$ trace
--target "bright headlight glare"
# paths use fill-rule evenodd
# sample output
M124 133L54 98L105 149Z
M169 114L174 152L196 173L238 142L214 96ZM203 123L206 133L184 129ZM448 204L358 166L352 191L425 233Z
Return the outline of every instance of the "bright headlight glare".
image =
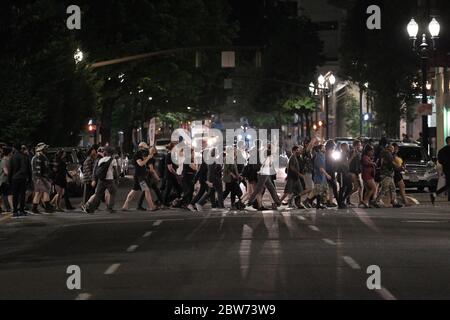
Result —
M339 151L333 151L332 155L332 159L335 161L341 160L342 156L342 153Z

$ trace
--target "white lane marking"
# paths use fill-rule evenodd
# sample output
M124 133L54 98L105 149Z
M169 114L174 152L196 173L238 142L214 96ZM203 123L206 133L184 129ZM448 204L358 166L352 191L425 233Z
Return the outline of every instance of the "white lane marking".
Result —
M87 293L82 293L78 295L75 300L81 301L90 300L90 299L92 296L91 294Z
M312 226L310 225L309 227L312 231L319 232L320 230L318 227L314 226Z
M385 300L397 300L397 298L390 292L385 288L383 286L381 290L376 290L377 293Z
M163 221L162 220L158 220L152 224L154 225L152 226L157 226L161 225Z
M128 254L129 253L135 252L138 248L140 246L136 245L131 245L127 250Z
M353 208L353 210L356 214L359 219L368 227L372 230L378 233L380 233L380 231L379 229L372 220L369 216L366 211L360 208Z
M104 274L107 275L111 275L115 273L119 268L121 264L117 263L118 264L113 264L106 270Z
M360 270L361 268L360 266L352 257L348 256L343 256L343 259L352 269L356 270Z
M151 231L147 232L143 235L143 238L147 238L151 236L153 232Z
M322 239L325 243L331 245L331 246L335 246L337 245L336 242L333 241L329 239L324 238L326 239Z
M301 216L297 216L298 219L302 221L305 221L307 219L305 217Z

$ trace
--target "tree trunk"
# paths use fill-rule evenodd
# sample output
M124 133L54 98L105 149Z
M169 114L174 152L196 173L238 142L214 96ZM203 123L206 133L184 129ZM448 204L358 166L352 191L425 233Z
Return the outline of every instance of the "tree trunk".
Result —
M310 138L311 134L311 127L310 123L311 125L310 118L311 114L312 113L308 112L306 114L306 137Z
M304 112L302 112L304 111L300 112L299 117L300 115L300 125L301 129L300 134L303 139L305 137L304 132Z

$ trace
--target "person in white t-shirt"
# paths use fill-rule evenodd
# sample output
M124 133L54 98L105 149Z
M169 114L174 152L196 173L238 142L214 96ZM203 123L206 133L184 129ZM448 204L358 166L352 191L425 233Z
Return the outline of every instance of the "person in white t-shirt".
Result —
M254 191L250 198L248 202L248 206L252 206L258 195L262 194L265 188L268 190L274 202L277 206L281 206L281 201L278 195L274 184L271 178L272 176L276 175L276 170L275 168L273 156L271 152L271 148L269 145L267 151L267 156L258 174L258 181ZM263 206L258 209L263 210L265 209Z

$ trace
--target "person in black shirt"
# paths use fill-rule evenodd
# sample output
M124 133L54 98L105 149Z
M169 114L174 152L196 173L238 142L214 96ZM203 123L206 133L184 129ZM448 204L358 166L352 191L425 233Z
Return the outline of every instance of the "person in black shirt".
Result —
M157 171L155 168L157 152L156 146L150 149L150 153L153 154L153 158L148 161L147 166L147 183L150 188L154 193L156 197L159 207L163 201L163 197L161 191L158 186L158 185L161 180ZM145 197L145 193L142 193L138 203L138 210L144 210L143 205Z
M60 212L64 212L60 205L60 202L64 196L66 192L67 186L67 177L73 178L69 174L67 170L67 166L64 160L66 154L63 150L59 150L56 154L54 160L52 164L52 170L51 177L56 190L56 194L50 203L55 207L55 209Z
M8 176L8 181L12 191L13 197L13 217L17 218L21 216L26 216L27 214L25 210L25 196L27 187L27 183L31 180L32 173L30 161L28 156L24 154L21 150L21 145L15 147L15 151L11 159L10 164Z
M199 202L199 201L208 190L207 179L208 166L205 161L206 153L209 151L204 149L202 158L202 162L194 178L194 186L197 182L201 185L199 190L187 208L192 212L196 211L195 207L194 207L197 202Z
M195 163L195 153L193 149L191 151L190 163L186 163L187 159L183 165L182 182L183 188L182 205L186 207L192 203L193 197L195 184L194 179L196 174L198 170L197 166Z
M445 186L430 195L431 196L431 200L433 204L434 205L437 195L443 193L447 190L448 196L448 201L450 201L450 137L446 137L446 143L447 145L441 149L438 153L438 162L442 165L443 171L444 176L445 174Z
M148 171L147 166L149 161L154 157L154 153L149 153L147 143L143 142L139 144L139 149L133 158L133 163L135 167L134 182L134 186L128 195L126 200L122 208L123 211L127 211L130 203L134 198L135 194L140 190L145 194L145 198L147 201L148 208L152 211L156 209L154 205L150 190L148 183Z
M183 191L182 188L178 182L177 177L177 172L178 166L173 162L172 157L172 151L176 144L172 141L167 147L166 166L165 164L166 170L166 187L163 195L164 205L170 206L172 191L176 191L176 198L180 198Z
M204 194L200 200L195 204L197 211L201 212L209 196L211 199L217 194L218 201L217 203L217 207L223 209L224 207L223 195L222 172L222 165L218 163L218 159L216 157L217 153L217 149L212 149L211 156L217 159L213 163L208 165L207 176L207 182L209 189L208 194Z
M351 194L352 188L352 178L350 174L349 167L349 161L350 149L348 143L343 143L341 146L341 157L338 168L340 187L338 198L338 203L339 209L346 209L347 207L346 203Z

